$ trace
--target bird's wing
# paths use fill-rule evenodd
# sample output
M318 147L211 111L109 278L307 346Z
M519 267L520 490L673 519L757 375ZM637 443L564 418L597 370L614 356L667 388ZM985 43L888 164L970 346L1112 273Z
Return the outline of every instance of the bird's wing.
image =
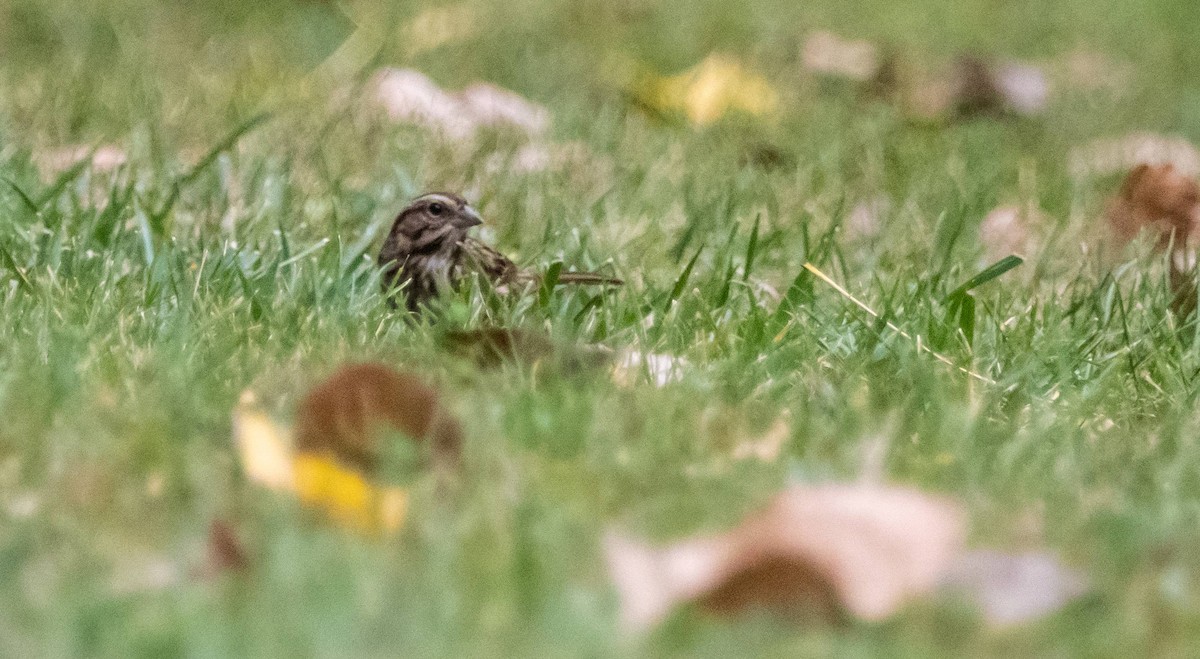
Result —
M468 237L461 242L462 250L466 267L483 275L496 284L504 284L536 281L541 278L537 274L522 270L508 258L493 248L475 239Z

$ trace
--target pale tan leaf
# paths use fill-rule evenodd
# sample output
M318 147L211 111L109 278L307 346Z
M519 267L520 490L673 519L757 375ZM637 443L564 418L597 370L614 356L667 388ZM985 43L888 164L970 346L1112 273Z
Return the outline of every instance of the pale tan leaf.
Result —
M1144 132L1139 132L1121 137L1099 139L1071 150L1068 156L1068 167L1073 177L1082 179L1126 172L1140 165L1171 165L1180 175L1193 176L1200 174L1200 151L1189 141L1181 137Z
M270 489L291 491L294 487L294 478L290 434L255 405L253 395L246 391L233 414L233 434L242 467L250 481Z
M456 139L465 139L472 136L476 128L475 119L455 95L445 91L425 75L415 70L390 68L375 73L372 84L376 99L393 121L419 125Z
M489 83L475 83L464 89L459 96L460 101L477 125L497 127L515 127L531 135L543 134L550 126L550 113L546 108L527 99L511 91Z
M606 559L621 599L621 621L632 631L654 626L675 606L692 601L718 613L735 613L759 606L786 613L830 613L842 610L863 620L880 620L894 614L905 602L933 591L960 549L965 532L964 516L957 503L908 488L865 485L796 486L778 495L771 504L725 534L691 538L658 549L611 532L605 542Z

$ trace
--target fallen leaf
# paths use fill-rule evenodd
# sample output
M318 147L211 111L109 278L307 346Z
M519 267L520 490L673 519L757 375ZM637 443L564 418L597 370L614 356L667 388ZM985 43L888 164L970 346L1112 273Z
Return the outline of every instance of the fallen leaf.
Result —
M662 111L682 111L695 125L708 125L730 112L739 112L755 116L772 114L779 105L779 95L764 77L748 70L735 60L725 55L712 54L691 69L675 76L667 77L651 77L646 85L649 89L644 100L648 105Z
M256 406L254 394L244 391L233 415L233 433L243 470L250 481L269 489L289 491L294 488L294 477L292 449L287 431Z
M210 575L220 574L224 572L245 570L250 564L249 558L236 531L229 522L219 519L213 519L209 527L207 550L207 565L204 572Z
M428 450L437 465L456 463L463 439L458 421L440 404L438 394L418 378L375 363L348 364L309 391L297 409L294 443L287 431L256 407L253 395L246 393L234 414L234 434L243 467L251 481L271 489L293 493L306 506L318 510L343 526L371 534L396 532L403 526L408 506L408 492L403 488L374 483L386 440L391 432L399 432Z
M423 126L453 139L465 139L473 136L476 128L473 117L456 96L445 91L424 74L414 70L389 68L375 74L372 84L376 98L393 121Z
M821 74L844 77L855 80L866 81L876 75L880 67L880 60L877 48L870 41L845 39L831 32L819 31L810 35L805 41L801 55L803 64L808 70Z
M476 125L495 127L516 127L530 135L545 133L550 124L550 115L547 109L513 92L489 83L476 83L467 87L460 93L459 98Z
M443 89L422 73L411 69L388 68L377 72L372 80L375 97L393 121L423 126L452 139L461 140L472 138L480 128L514 129L531 136L544 133L550 124L550 115L547 109L513 92L488 83L475 83L458 93L452 93Z
M360 363L344 366L309 391L297 409L295 426L296 448L299 453L326 454L345 464L368 474L377 468L384 434L388 430L397 431L421 444L428 445L435 459L455 461L462 443L462 431L456 418L441 405L437 392L412 375L399 372L379 363Z
M1200 176L1200 151L1189 141L1180 137L1141 132L1122 137L1100 139L1074 149L1068 155L1068 168L1074 178L1083 179L1126 172L1140 165L1171 165L1179 173L1186 176Z
M833 615L840 610L864 620L880 620L894 614L905 602L932 592L962 545L965 529L964 516L957 503L907 488L863 485L794 486L780 494L763 511L753 514L728 533L692 538L658 548L610 531L604 541L606 562L619 595L622 623L631 631L646 630L662 620L674 607L691 602L722 615L763 607L783 613Z
M995 627L1011 626L1037 619L1054 612L1086 593L1089 589L1086 577L1063 565L1056 556L1043 552L1028 552L1012 554L993 550L974 550L959 556L943 578L942 588L965 597L978 606L989 624Z
M1171 164L1152 165L1143 164L1137 166L1128 174L1117 196L1109 203L1106 213L1108 224L1119 244L1126 244L1146 230L1157 236L1156 245L1159 250L1173 244L1175 250L1187 249L1189 240L1200 218L1200 187L1194 179L1180 172Z
M408 494L405 488L375 485L358 471L341 465L329 455L302 454L296 458L296 493L301 502L326 514L336 523L368 534L393 533L402 528L407 514Z

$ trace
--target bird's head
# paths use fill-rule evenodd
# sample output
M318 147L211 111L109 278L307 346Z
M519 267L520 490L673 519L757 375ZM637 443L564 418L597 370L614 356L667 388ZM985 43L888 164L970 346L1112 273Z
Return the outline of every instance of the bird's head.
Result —
M469 228L482 224L482 219L476 210L461 196L450 193L428 193L417 198L401 212L397 219L393 230L414 238L431 231L441 233L441 230L452 229L465 233Z

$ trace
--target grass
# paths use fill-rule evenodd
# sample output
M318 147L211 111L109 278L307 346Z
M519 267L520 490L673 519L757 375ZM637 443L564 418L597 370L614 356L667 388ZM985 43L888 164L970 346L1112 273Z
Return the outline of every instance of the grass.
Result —
M480 30L466 40L408 56L398 28L420 8L278 0L161 5L140 0L12 1L0 7L0 533L0 649L6 656L405 655L1136 655L1183 656L1200 641L1200 448L1198 324L1171 315L1163 264L1131 252L1114 266L1085 251L1115 180L1073 180L1066 153L1087 140L1149 129L1200 140L1200 55L1191 33L1200 5L1184 0L894 2L818 3L472 2ZM887 478L961 498L973 517L973 543L1006 547L1046 545L1092 576L1095 594L1057 616L1013 631L992 632L960 607L920 603L886 624L798 629L764 616L725 622L684 610L650 637L632 644L615 635L616 601L599 558L598 535L613 522L657 539L727 527L788 483L852 479L881 441ZM395 541L368 541L311 522L295 505L245 483L231 448L229 415L243 389L254 388L285 413L307 386L340 362L371 357L419 371L440 385L468 431L463 476L449 497L418 478L410 527ZM1130 64L1130 82L1116 93L1066 93L1038 118L920 126L840 85L802 76L797 53L804 34L819 27L885 42L921 61L940 61L968 48L1005 56L1050 60L1081 46ZM389 221L411 195L430 188L464 189L488 218L487 237L528 265L610 266L629 283L611 295L565 290L489 304L468 292L436 319L407 323L383 304L371 260ZM451 89L484 78L551 107L554 139L580 141L610 165L567 174L491 171L483 162L519 146L502 134L459 147L378 118L360 86L376 65L416 66ZM639 113L611 83L614 67L631 57L671 74L714 51L734 52L768 76L787 100L776 120L729 119L702 130ZM485 322L543 328L560 340L684 356L690 366L681 382L620 388L599 375L517 365L484 372L438 347L444 331ZM1020 267L974 289L973 337L963 334L961 285L987 267L975 230L988 209L1015 201L1037 203L1050 217L1040 248ZM200 563L210 519L232 519L254 552L250 574L153 587L154 575ZM125 148L130 162L115 171L39 172L35 156L64 144ZM972 381L862 311L802 267L812 262L899 328L997 384ZM733 461L730 449L788 412L792 432L777 461ZM879 236L856 236L842 225L855 204L883 193L892 199ZM789 156L779 168L743 165L745 150L766 142Z

